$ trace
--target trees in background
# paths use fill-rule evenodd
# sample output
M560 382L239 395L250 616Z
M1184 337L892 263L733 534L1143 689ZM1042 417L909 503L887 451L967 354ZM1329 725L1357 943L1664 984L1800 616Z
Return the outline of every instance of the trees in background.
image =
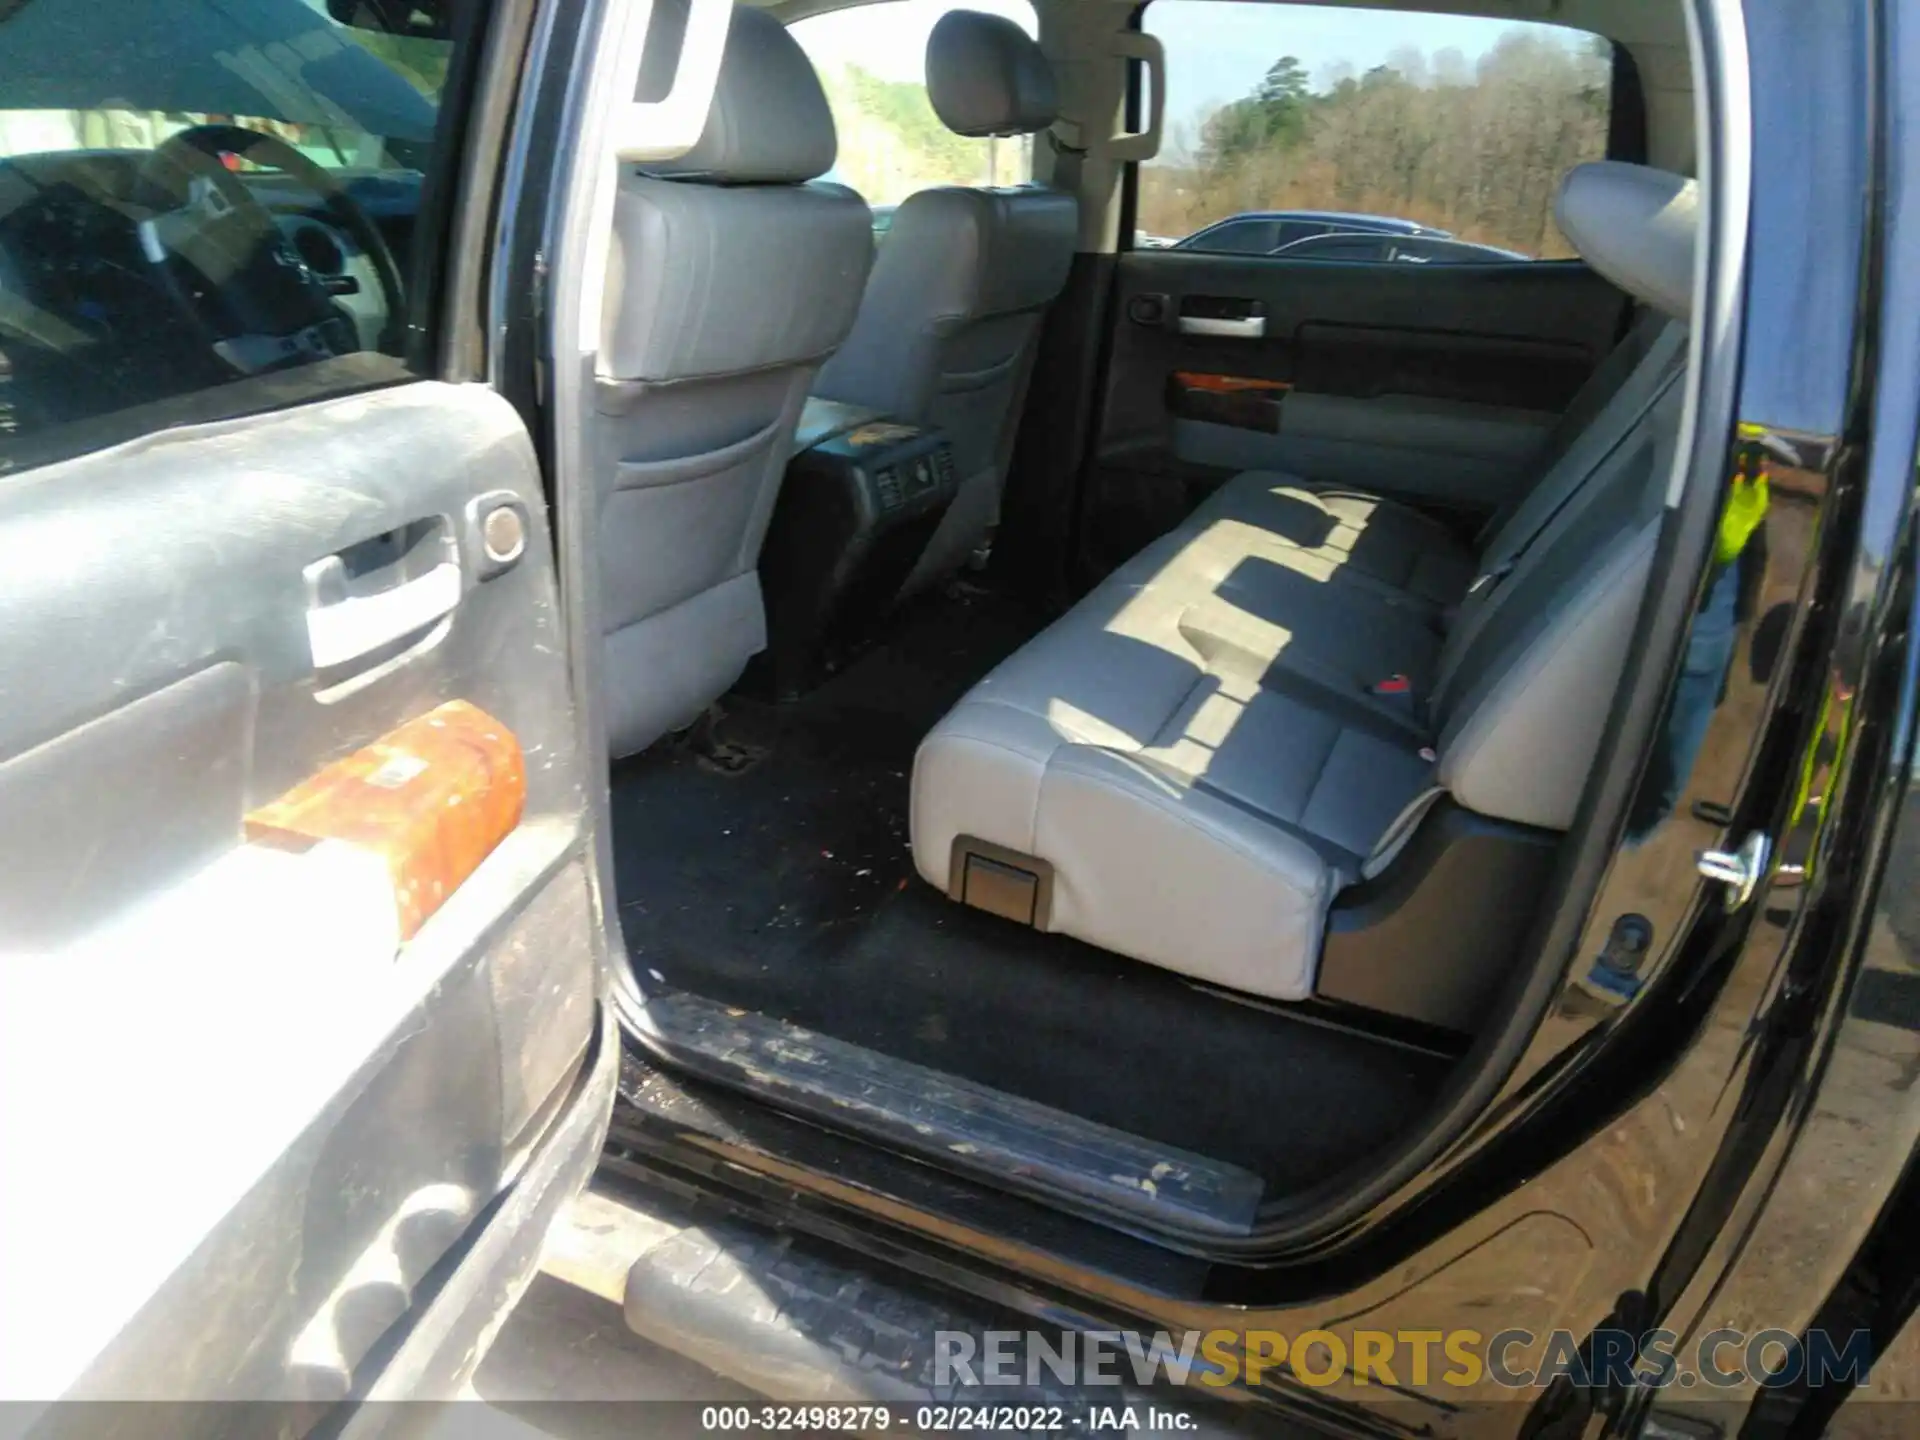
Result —
M1313 101L1306 72L1295 56L1283 56L1272 65L1258 88L1247 97L1218 108L1205 118L1202 127L1203 154L1220 167L1241 165L1260 154L1293 150L1309 138Z
M949 131L935 115L923 83L883 79L853 64L821 76L839 136L837 176L874 204L896 204L918 189L941 184L1014 184L1029 178L1030 137L1009 137L993 140L964 137Z
M1566 169L1605 154L1611 59L1605 40L1572 49L1552 38L1519 30L1507 33L1474 65L1454 49L1428 56L1411 46L1361 75L1337 68L1316 92L1295 56L1277 59L1251 94L1214 109L1199 122L1197 139L1181 136L1141 171L1139 228L1175 238L1236 213L1256 209L1314 209L1391 214L1444 228L1460 237L1544 257L1571 253L1551 221L1551 198Z

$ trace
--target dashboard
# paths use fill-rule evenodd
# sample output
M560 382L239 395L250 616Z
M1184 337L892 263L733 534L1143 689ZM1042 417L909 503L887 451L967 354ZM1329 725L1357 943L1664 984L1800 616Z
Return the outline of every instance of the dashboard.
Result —
M204 387L225 379L203 333L188 323L142 242L140 180L145 151L100 150L19 156L0 161L0 368L10 429L89 417ZM332 221L322 197L279 171L239 171L236 176L265 208L296 254L322 282L362 350L375 350L392 317L373 261L352 236ZM420 178L411 172L342 172L341 183L380 230L404 275L419 202Z
M279 227L312 271L328 281L352 283L335 287L335 304L353 319L362 349L374 350L390 318L374 262L354 238L331 221L321 197L278 172L241 176L272 214ZM344 188L379 229L403 275L419 207L421 178L416 172L346 172L341 176Z

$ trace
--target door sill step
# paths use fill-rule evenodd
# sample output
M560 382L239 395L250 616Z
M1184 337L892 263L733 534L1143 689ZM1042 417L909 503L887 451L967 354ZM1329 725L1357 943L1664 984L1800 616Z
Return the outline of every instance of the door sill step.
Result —
M1225 1237L1249 1234L1264 1190L1260 1177L1233 1165L1153 1142L954 1075L898 1059L751 1011L735 1009L681 991L650 997L644 1011L664 1057L705 1078L746 1089L781 1108L995 1182L1090 1210L1130 1227Z
M1087 1341L1067 1335L1098 1328L1093 1316L1051 1306L1042 1339L1075 1362L1065 1377L1052 1366L1025 1367L1018 1348L1039 1322L906 1273L740 1219L706 1219L648 1188L603 1178L579 1196L548 1232L542 1279L561 1291L529 1292L496 1350L511 1353L514 1380L500 1386L508 1370L489 1358L482 1390L512 1389L505 1399L544 1405L566 1384L540 1362L567 1359L583 1328L611 1322L712 1374L675 1374L655 1355L625 1353L616 1341L593 1341L600 1400L669 1398L733 1407L754 1396L797 1405L891 1406L891 1423L878 1421L868 1429L912 1427L923 1404L965 1405L970 1413L1027 1408L1035 1430L1091 1434L1096 1412L1152 1409L1161 1420L1150 1428L1199 1440L1297 1433L1276 1428L1277 1416L1192 1382L1176 1341L1156 1353L1156 1335L1110 1332L1102 1346L1104 1379L1094 1379ZM986 1375L996 1343L1014 1343L1015 1362ZM540 1311L529 1326L521 1321L530 1303ZM1195 1353L1191 1364L1204 1376L1207 1362Z
M735 1223L688 1228L640 1253L628 1273L623 1308L626 1325L636 1335L694 1361L733 1383L777 1401L815 1405L889 1405L890 1421L862 1421L870 1430L925 1425L1085 1434L1115 1427L1098 1413L1152 1412L1162 1417L1155 1427L1228 1440L1232 1418L1201 1410L1202 1395L1162 1383L1145 1387L1122 1378L1130 1357L1115 1343L1107 1383L1054 1376L1037 1365L982 1383L985 1358L1033 1328L1030 1321L967 1309L769 1233ZM922 1418L920 1406L943 1403L942 1419ZM1068 1346L1064 1331L1042 1334L1050 1346Z

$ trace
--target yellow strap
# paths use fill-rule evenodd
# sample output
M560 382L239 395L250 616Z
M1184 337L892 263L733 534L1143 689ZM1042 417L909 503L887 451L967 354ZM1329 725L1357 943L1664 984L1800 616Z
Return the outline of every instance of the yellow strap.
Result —
M1768 479L1764 470L1751 481L1743 474L1736 475L1731 492L1725 502L1717 533L1716 559L1719 564L1729 564L1739 556L1764 518L1769 504Z

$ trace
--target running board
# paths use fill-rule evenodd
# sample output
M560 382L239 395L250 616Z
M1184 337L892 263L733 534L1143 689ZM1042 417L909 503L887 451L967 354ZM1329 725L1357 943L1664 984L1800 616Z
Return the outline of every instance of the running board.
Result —
M1092 1210L1130 1226L1227 1236L1249 1234L1263 1192L1262 1179L1238 1167L1150 1141L950 1074L897 1059L762 1015L724 1006L684 992L670 992L648 999L644 1012L668 1058L699 1075L748 1090L791 1112L999 1183Z
M1096 1343L1097 1317L1049 1304L1040 1319L926 1284L909 1273L741 1221L698 1222L648 1188L596 1183L550 1231L543 1263L549 1275L619 1307L630 1331L777 1405L844 1406L835 1420L784 1414L797 1428L885 1430L942 1429L1075 1435L1163 1432L1190 1440L1305 1440L1328 1432L1309 1429L1241 1391L1192 1382L1212 1368L1191 1337L1106 1329ZM730 1401L700 1408L701 1431L765 1428L768 1408ZM662 1411L651 1430L663 1434L694 1433L690 1406ZM657 1380L644 1365L633 1376L643 1387Z
M1133 1339L1142 1361L1159 1361L1144 1384L1119 1332L1110 1332L1103 1381L1093 1379L1083 1351L1060 1375L1018 1353L1035 1322L1015 1315L992 1317L749 1226L722 1224L685 1229L643 1251L630 1266L623 1299L624 1319L632 1332L768 1399L794 1404L889 1408L887 1416L846 1417L836 1428L972 1428L1083 1434L1115 1429L1129 1409L1154 1421L1134 1428L1181 1432L1208 1440L1231 1440L1255 1427L1232 1427L1239 1416L1202 1409L1203 1389L1181 1390L1164 1368L1172 1347L1154 1352L1152 1335ZM1054 1328L1037 1332L1047 1346L1077 1357L1068 1331ZM989 1371L989 1358L1009 1350L1014 1363ZM1266 1435L1304 1433L1278 1429L1264 1414Z

